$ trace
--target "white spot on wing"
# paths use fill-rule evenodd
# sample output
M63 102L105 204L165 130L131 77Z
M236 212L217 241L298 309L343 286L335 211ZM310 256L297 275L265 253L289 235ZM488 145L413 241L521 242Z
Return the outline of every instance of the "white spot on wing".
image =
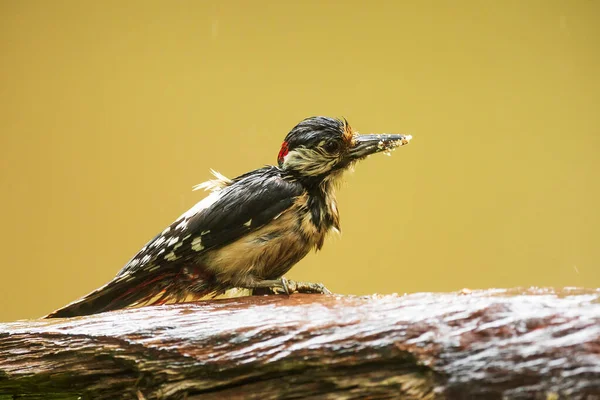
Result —
M150 247L153 248L160 246L166 240L164 236L162 236L158 238L150 244Z
M179 237L175 237L171 238L167 244L167 246L171 246L177 243L179 239Z
M177 257L173 251L164 256L164 259L168 261L174 261L178 259L180 257Z
M188 221L187 219L183 219L175 228L177 230L182 230L186 228L187 226Z
M198 236L194 238L191 244L192 249L195 251L200 251L204 249L204 247L202 244L202 237L200 236Z
M248 220L245 224L244 222L244 226L250 227L249 226L251 225L252 219Z

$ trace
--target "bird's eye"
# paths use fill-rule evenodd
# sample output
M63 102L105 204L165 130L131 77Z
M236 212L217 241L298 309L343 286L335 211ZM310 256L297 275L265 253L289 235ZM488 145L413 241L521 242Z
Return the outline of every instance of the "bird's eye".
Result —
M334 140L331 140L326 143L325 144L324 148L327 152L332 153L338 152L340 148L340 144L339 142Z

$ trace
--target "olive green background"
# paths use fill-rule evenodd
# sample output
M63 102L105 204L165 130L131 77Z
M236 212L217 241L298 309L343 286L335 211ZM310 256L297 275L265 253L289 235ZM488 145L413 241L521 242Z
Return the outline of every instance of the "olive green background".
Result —
M40 316L106 283L143 244L205 195L190 188L208 178L211 167L230 177L275 161L283 136L302 118L314 115L345 116L358 132L411 133L413 142L389 158L379 154L359 164L339 193L343 234L329 237L322 252L307 256L287 277L322 282L335 292L361 294L523 286L600 286L600 1L481 1L299 1L0 1L0 223L0 321Z

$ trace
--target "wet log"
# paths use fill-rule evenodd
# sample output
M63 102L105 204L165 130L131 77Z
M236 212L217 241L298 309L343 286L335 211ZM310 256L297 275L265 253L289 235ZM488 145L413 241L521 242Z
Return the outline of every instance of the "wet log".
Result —
M360 297L327 295L258 296L203 302L140 308L67 319L37 320L0 324L0 399L26 398L141 399L271 399L321 398L330 399L390 398L409 399L600 399L600 290L565 289L558 291L546 289L526 289Z

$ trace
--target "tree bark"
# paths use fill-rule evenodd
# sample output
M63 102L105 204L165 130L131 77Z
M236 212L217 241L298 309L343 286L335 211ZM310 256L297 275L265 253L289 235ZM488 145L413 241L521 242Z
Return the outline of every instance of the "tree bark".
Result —
M600 399L600 290L566 289L530 289L526 290L490 290L469 292L356 297L328 295L258 296L132 309L76 318L24 321L0 324L0 399L24 398L143 399L277 399L317 398L334 399L513 399Z

